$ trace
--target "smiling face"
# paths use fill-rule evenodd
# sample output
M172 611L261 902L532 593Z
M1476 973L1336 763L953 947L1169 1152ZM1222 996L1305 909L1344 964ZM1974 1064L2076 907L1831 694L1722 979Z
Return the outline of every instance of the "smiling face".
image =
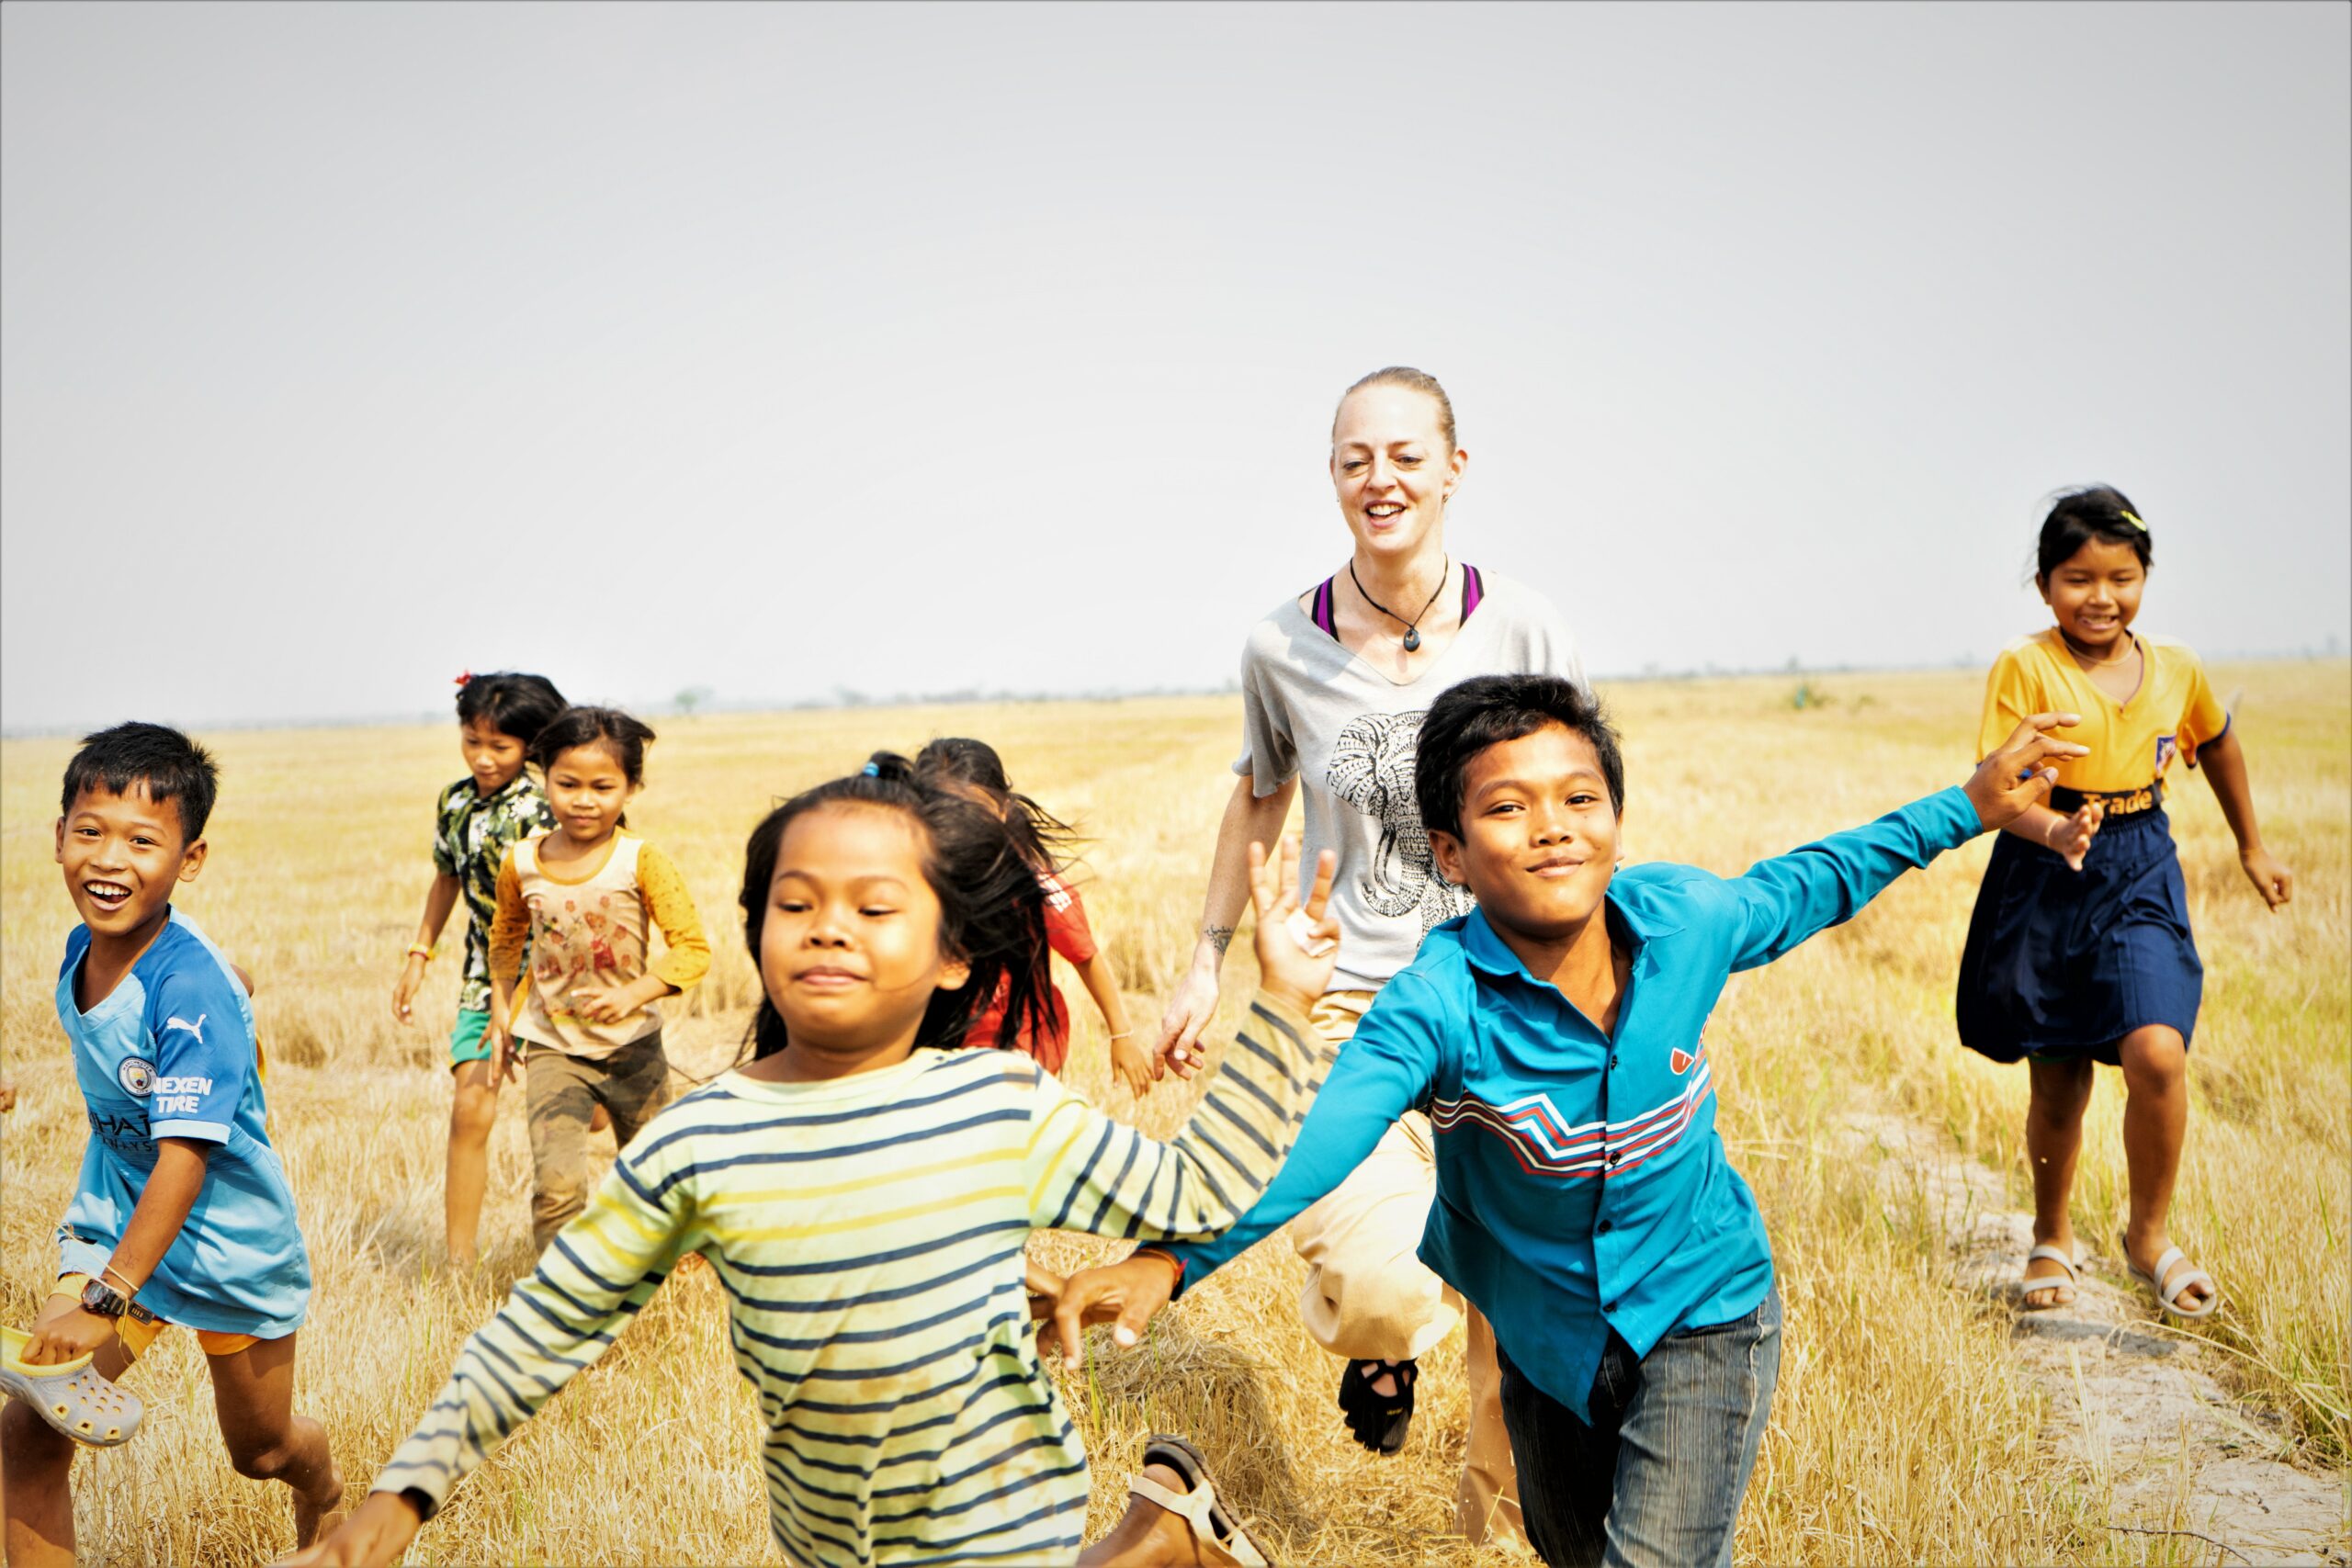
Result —
M128 794L117 795L101 785L83 791L56 825L56 858L79 914L95 939L143 940L166 919L174 887L195 877L205 859L206 842L187 843L175 801L154 802L142 783L134 783Z
M1549 945L1573 939L1602 905L1619 853L1622 816L1613 808L1600 758L1586 738L1563 725L1550 724L1521 739L1490 746L1474 756L1464 770L1464 798L1458 833L1430 828L1435 863L1449 880L1469 888L1498 934Z
M1408 557L1442 525L1445 501L1460 480L1468 455L1446 441L1437 402L1424 392L1394 384L1374 384L1353 392L1341 404L1334 425L1331 473L1340 510L1360 548L1375 556Z
M905 812L882 806L840 802L811 807L789 821L780 840L760 936L759 960L765 994L785 1023L793 1052L807 1052L833 1073L888 1064L906 1056L935 990L958 988L968 979L968 965L940 952L941 907L923 870L927 847L921 826Z
M467 720L460 723L461 751L480 795L488 796L509 784L524 769L526 749L523 741L496 728L490 722Z
M2147 570L2130 544L2089 538L2073 556L2059 563L2037 584L2067 639L2087 655L2099 659L2114 655L2138 611L2147 579Z
M556 755L547 769L547 793L560 830L579 847L588 848L602 842L613 831L637 786L630 783L620 762L601 744L569 748Z

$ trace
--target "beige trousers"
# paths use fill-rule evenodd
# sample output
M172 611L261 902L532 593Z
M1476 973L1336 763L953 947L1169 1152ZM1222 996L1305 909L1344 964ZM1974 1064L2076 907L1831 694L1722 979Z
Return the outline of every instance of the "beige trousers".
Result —
M1464 1467L1457 1491L1457 1526L1470 1543L1525 1544L1514 1466L1503 1418L1493 1337L1486 1318L1424 1266L1417 1255L1435 1193L1434 1146L1429 1120L1413 1111L1386 1131L1374 1150L1340 1185L1293 1222L1293 1243L1309 1272L1299 1300L1302 1321L1318 1343L1347 1359L1418 1359L1441 1342L1458 1322L1467 1319L1467 1380L1471 1408ZM1309 1019L1335 1052L1350 1040L1375 993L1341 990L1323 996Z

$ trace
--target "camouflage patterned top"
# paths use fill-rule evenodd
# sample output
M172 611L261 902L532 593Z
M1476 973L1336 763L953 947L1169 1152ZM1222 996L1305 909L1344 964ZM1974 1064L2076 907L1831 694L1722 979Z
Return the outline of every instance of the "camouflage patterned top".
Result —
M470 775L444 789L437 803L433 856L437 872L457 877L470 918L465 939L465 960L458 1004L461 1010L487 1013L491 1007L488 953L488 935L496 913L498 872L508 848L529 834L555 827L553 813L538 784L526 769L492 796L481 796Z

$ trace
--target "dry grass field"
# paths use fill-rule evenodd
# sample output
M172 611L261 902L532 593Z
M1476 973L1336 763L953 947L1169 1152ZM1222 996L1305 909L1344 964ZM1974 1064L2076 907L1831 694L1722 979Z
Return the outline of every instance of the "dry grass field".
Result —
M1788 1348L1772 1426L1740 1527L1743 1562L2211 1562L2196 1539L2112 1530L2109 1477L2051 1441L2048 1402L2009 1356L2010 1308L1960 1287L1937 1226L1883 1200L1845 1134L1862 1116L1907 1116L2004 1176L2021 1204L2024 1077L1961 1051L1951 1031L1951 985L1985 846L1980 841L1893 889L1854 924L1734 985L1713 1022L1723 1132L1770 1221L1788 1314ZM300 1357L301 1405L325 1421L356 1489L403 1435L498 1292L437 1272L452 963L438 964L415 1032L395 1026L388 997L424 888L433 792L459 771L453 727L210 735L226 771L209 866L183 904L255 977L277 1141L291 1170L318 1285ZM2175 819L2209 978L2175 1235L2222 1284L2229 1308L2201 1332L2301 1464L2340 1472L2352 1447L2346 1231L2352 1224L2352 671L2341 663L2225 667L2269 843L2301 876L2292 911L2270 917L2244 880L2211 793L2194 778L2177 788ZM940 732L983 735L1001 749L1017 781L1088 832L1089 908L1141 1021L1185 955L1239 720L1237 700L717 716L665 722L632 823L680 863L720 955L710 982L673 1013L673 1056L705 1074L728 1059L755 990L734 907L742 835L774 797ZM1066 1391L1097 1462L1093 1529L1105 1527L1147 1430L1190 1432L1288 1562L1342 1564L1501 1563L1445 1536L1464 1421L1458 1348L1431 1356L1407 1452L1380 1461L1350 1445L1329 1407L1338 1369L1296 1324L1297 1262L1275 1241L1207 1283L1128 1356L1102 1344ZM769 1562L752 1411L724 1342L721 1296L707 1272L675 1279L608 1355L481 1471L418 1540L414 1562ZM1830 678L1827 705L1794 710L1785 680L1627 684L1609 694L1628 738L1631 852L1730 871L1960 778L1975 728L1979 679L1957 673ZM85 1127L50 998L71 910L49 855L63 739L0 748L6 1063L22 1095L5 1125L0 1316L23 1324L44 1289ZM200 1355L175 1334L132 1376L151 1412L143 1436L75 1471L85 1560L107 1562L257 1562L291 1545L284 1495L234 1477L219 1449ZM2076 1199L2078 1232L2111 1266L2125 1199L2118 1081L2102 1075ZM498 1283L526 1267L528 1160L517 1095L508 1096L494 1145L484 1250ZM1099 1026L1065 975L1081 1020L1070 1076L1102 1104L1137 1115L1106 1077ZM1138 1113L1151 1130L1175 1127L1193 1096L1165 1086ZM1038 1250L1063 1267L1102 1254L1099 1243L1045 1236ZM1251 984L1245 938L1228 972L1228 1021Z

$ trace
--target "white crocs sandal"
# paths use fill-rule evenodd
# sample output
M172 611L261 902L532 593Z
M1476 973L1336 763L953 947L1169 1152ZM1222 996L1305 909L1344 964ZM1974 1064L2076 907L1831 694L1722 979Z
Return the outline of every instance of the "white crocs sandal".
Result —
M143 1416L143 1405L137 1396L95 1371L89 1353L59 1364L28 1364L20 1359L31 1336L12 1328L0 1328L0 1392L23 1402L55 1429L75 1441L96 1448L109 1448L126 1442L136 1433Z
M2020 1286L2020 1310L2029 1313L2041 1313L2076 1304L2079 1295L2078 1260L2056 1247L2045 1244L2036 1246L2028 1253L2027 1263L2029 1269L2037 1258L2057 1262L2064 1270L2064 1276L2022 1277ZM2025 1304L2023 1297L2037 1291L2063 1289L2075 1292L2075 1298L2064 1302L2051 1301L2039 1305Z
M2119 1235L2119 1244L2122 1245L2127 1270L2134 1280L2150 1287L2165 1314L2183 1320L2197 1321L2210 1317L2219 1309L2221 1299L2218 1285L2209 1273L2189 1264L2183 1250L2177 1246L2171 1247L2158 1258L2153 1273L2144 1272L2131 1263L2128 1246ZM2179 1297L2190 1285L2201 1282L2211 1293L2200 1309L2179 1305Z

